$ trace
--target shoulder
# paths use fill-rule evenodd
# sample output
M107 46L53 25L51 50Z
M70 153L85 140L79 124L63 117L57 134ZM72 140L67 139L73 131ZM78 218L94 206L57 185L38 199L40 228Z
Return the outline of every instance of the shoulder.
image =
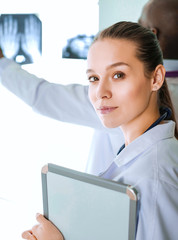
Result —
M158 179L162 181L169 185L178 189L178 146L178 142L175 138L171 138L169 139L165 139L161 141L157 144L157 154L158 174Z
M173 156L178 159L178 141L175 137L171 137L171 138L164 139L158 142L157 145L159 152L162 155L166 155Z

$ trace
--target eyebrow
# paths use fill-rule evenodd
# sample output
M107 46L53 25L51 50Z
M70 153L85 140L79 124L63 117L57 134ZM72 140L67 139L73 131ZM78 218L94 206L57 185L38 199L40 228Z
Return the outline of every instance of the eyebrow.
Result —
M130 67L127 63L123 62L117 62L112 64L108 66L107 66L106 70L108 70L115 67L120 66L124 66L122 65L129 67ZM95 71L91 69L87 69L86 73L93 72Z

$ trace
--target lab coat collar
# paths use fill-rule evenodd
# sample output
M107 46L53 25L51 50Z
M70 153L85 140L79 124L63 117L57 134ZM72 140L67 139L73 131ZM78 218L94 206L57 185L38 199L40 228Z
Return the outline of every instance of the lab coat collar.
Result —
M119 155L118 154L114 160L114 161L118 167L120 167L128 163L132 160L140 155L145 151L149 149L151 146L155 144L159 141L165 139L174 137L175 126L175 122L171 121L167 121L163 124L161 124L156 126L143 134L137 138L121 151Z

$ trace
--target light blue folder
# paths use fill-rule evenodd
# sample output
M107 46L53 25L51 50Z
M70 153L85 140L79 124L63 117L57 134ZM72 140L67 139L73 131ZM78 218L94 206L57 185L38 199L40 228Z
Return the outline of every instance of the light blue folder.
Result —
M66 240L134 240L136 231L137 203L137 194L136 190L127 185L116 182L73 170L52 164L48 164L42 168L42 180L43 202L44 214L46 218L53 222L60 230L63 234Z

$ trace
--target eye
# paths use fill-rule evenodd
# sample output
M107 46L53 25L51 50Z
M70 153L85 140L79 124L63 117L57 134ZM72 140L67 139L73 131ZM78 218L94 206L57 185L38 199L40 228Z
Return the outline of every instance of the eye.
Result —
M89 76L91 77L88 77L89 82L94 82L100 80L98 78L94 76Z
M115 76L112 78L116 79L119 79L124 77L126 75L124 73L120 72L117 73L113 75Z

